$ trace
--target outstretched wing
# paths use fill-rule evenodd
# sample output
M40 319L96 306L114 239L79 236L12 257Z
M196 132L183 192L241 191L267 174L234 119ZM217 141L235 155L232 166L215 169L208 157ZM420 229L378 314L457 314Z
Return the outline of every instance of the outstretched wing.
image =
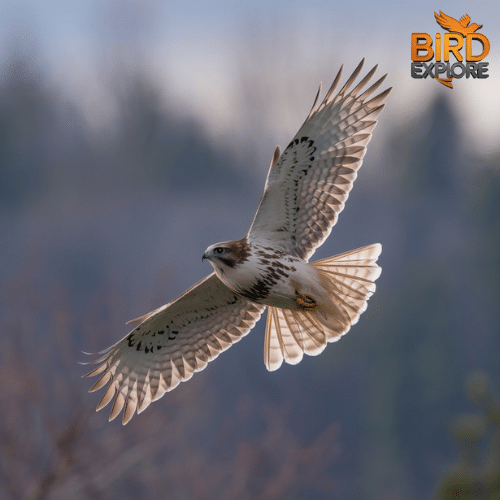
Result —
M465 28L469 25L471 17L467 14L466 14L462 16L461 16L459 20L460 25L464 28Z
M119 342L102 352L100 358L91 363L100 365L85 376L102 375L89 392L97 390L109 384L98 406L98 411L114 399L110 417L112 421L124 407L123 424L127 424L136 410L139 414L152 402L177 386L180 382L188 380L195 372L203 370L207 364L249 332L260 317L266 307L251 302L234 294L212 273L172 302L134 321L141 323Z
M449 31L457 31L457 27L458 28L459 32L461 27L460 22L450 16L447 15L440 11L439 15L434 12L435 17L437 22L445 29Z
M361 71L363 60L339 92L333 96L342 74L342 67L321 104L317 106L321 85L311 112L295 137L280 156L278 147L273 158L261 200L247 236L249 241L255 239L272 241L273 246L307 260L328 236L342 209L352 187L380 113L384 106L383 102L391 89L387 89L372 99L367 100L384 81L386 74L361 94L361 92L376 71L377 65L350 91L351 86Z

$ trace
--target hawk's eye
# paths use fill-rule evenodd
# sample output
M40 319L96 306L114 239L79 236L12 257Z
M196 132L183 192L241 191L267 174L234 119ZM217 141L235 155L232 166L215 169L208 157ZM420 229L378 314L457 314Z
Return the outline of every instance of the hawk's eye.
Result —
M220 247L215 247L213 251L215 255L219 255L223 253L224 253L224 248Z

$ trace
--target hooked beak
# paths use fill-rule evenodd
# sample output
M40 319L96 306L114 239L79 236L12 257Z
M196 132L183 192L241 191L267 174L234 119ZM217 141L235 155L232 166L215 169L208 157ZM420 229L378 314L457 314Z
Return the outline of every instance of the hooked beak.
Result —
M202 257L202 261L209 258L209 254L208 251L205 251Z

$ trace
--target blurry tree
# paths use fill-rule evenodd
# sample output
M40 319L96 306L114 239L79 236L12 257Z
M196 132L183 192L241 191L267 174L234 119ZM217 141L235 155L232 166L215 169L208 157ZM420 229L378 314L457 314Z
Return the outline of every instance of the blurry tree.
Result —
M117 103L116 118L109 130L96 135L89 128L75 105L65 101L60 90L48 87L33 58L23 59L14 51L1 72L0 87L0 210L14 210L28 203L34 203L48 196L79 199L88 204L97 184L102 191L130 190L154 188L168 190L197 190L215 187L241 189L244 184L245 175L242 168L238 168L232 155L217 148L196 122L170 112L160 97L160 93L146 74L133 73L110 76L110 90Z
M443 434L443 424L460 405L462 397L456 381L462 379L473 364L480 362L497 374L500 343L495 333L500 319L497 314L500 297L499 254L500 232L494 230L499 220L492 214L500 212L499 169L485 168L468 147L448 99L440 95L421 118L395 133L388 153L398 184L393 187L386 208L397 221L394 256L383 269L390 274L391 282L383 282L385 274L381 278L377 295L380 307L370 328L380 332L370 351L370 390L366 416L369 431L366 454L366 490L375 498L425 496L435 474L435 464L449 446ZM373 495L374 483L376 487L379 496Z
M469 344L468 353L471 358L470 369L479 365L495 379L500 379L500 363L498 363L498 352L500 352L500 337L497 332L500 324L500 255L500 154L498 153L487 160L483 160L474 165L468 174L469 189L466 202L468 211L467 224L467 241L463 243L467 251L467 267L462 281L466 283L467 297L466 310L471 312L463 315L464 331L469 334L466 338Z
M175 190L183 189L190 190L209 189L213 187L239 189L243 186L243 176L238 172L233 158L212 144L200 125L169 112L160 92L146 75L133 73L115 77L121 84L111 85L117 102L118 112L115 126L116 132L116 141L110 136L105 146L113 149L115 165L109 165L109 171L121 176L129 174L127 182L135 187L162 186Z
M464 414L454 419L452 426L452 433L459 447L459 455L455 463L442 477L435 498L439 500L498 500L500 496L500 397L493 391L489 378L485 372L479 371L469 375L466 386L466 393L468 397L476 406L476 412L469 414Z
M83 188L82 181L89 179L89 171L94 163L91 149L88 143L85 123L74 104L65 101L59 89L50 86L35 54L28 54L18 50L14 44L0 73L0 210L16 210L28 204L35 204L51 192Z
M5 64L0 82L0 208L4 209L38 198L50 182L48 165L49 161L49 136L55 121L50 98L40 80L40 76L27 60L18 60L12 56Z
M101 312L102 302L114 302L114 290L102 290L100 300L87 309L86 320L81 325L67 306L64 290L45 292L29 291L30 275L20 275L18 279L0 288L0 297L16 314L3 315L0 326L5 333L0 341L0 499L127 499L167 498L172 499L297 499L311 495L316 498L330 498L337 487L330 470L340 454L337 441L338 427L335 423L322 429L315 438L305 442L291 430L289 416L281 407L243 396L231 413L225 413L222 394L213 389L208 371L176 389L124 427L118 422L108 424L105 414L94 414L95 397L87 396L88 380L80 380L76 359L81 358L75 350L77 331L83 327L86 336L96 342L100 332L107 330L115 319L104 320ZM241 428L248 431L244 437Z

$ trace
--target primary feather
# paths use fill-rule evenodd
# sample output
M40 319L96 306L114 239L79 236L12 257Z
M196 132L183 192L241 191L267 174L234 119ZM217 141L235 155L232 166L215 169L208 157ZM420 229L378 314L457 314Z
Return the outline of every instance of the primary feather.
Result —
M276 245L307 260L326 239L344 206L360 167L379 115L384 107L383 102L391 89L386 90L370 100L367 100L384 81L386 74L361 94L360 93L377 69L376 65L354 89L350 88L362 68L363 60L339 92L333 97L333 93L339 82L342 71L342 67L332 86L319 106L316 101L307 119L276 163L272 164L269 171L263 195L247 236L249 240L264 234Z
M105 406L114 398L110 419L114 419L124 407L123 423L127 423L136 409L140 414L150 403L176 387L179 383L190 379L194 373L203 369L207 364L249 332L266 308L235 295L212 273L172 302L148 314L125 338L101 353L101 357L91 363L100 365L85 376L102 375L90 391L95 391L109 384L98 406L98 410Z

